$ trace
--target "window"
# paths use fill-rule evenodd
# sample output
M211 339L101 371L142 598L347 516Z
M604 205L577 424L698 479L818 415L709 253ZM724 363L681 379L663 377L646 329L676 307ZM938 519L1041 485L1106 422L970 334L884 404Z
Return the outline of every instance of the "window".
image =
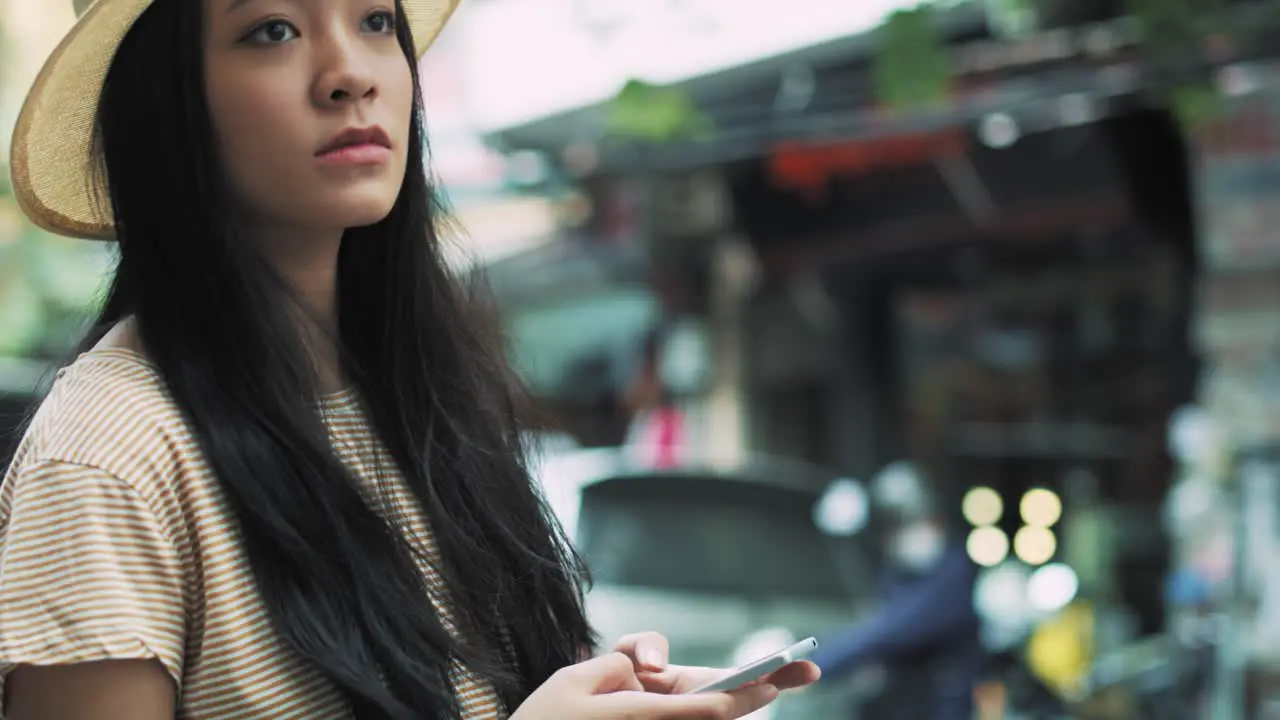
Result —
M828 600L849 599L852 594L841 579L833 546L817 529L811 515L818 493L726 477L681 474L623 477L588 486L583 493L576 541L598 583L702 593L738 595L753 599L793 597Z

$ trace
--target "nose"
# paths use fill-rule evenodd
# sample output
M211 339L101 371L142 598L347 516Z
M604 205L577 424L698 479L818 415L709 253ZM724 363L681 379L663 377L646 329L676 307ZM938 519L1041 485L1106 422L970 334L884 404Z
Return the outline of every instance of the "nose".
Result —
M374 98L378 93L378 84L366 61L360 55L358 43L336 34L319 51L319 62L313 89L313 100L319 107L334 108Z

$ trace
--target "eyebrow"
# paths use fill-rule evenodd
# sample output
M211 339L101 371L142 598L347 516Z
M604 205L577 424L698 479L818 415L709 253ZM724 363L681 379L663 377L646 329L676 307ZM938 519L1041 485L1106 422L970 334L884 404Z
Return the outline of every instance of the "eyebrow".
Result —
M229 14L234 12L254 2L254 0L231 0L228 7L227 12Z

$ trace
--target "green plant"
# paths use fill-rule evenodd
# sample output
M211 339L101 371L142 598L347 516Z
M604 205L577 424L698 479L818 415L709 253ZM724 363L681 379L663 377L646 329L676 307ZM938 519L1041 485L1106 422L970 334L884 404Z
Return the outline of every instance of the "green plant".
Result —
M1197 66L1201 61L1205 47L1211 38L1227 39L1245 34L1247 28L1240 25L1238 16L1225 0L1126 0L1126 9L1141 27L1145 53L1156 68L1173 75L1173 84L1165 90L1165 98L1174 113L1186 128L1193 130L1218 117L1226 106L1221 97ZM1201 52L1188 52L1189 48Z
M713 130L714 124L696 105L688 93L679 87L660 86L633 79L626 82L621 90L606 106L606 133L614 137L655 142L666 142L677 139L705 135Z
M1065 5L1084 0L923 0L911 6L904 0L904 6L890 13L876 30L872 71L877 98L887 109L907 112L937 108L947 101L953 73L945 39L938 30L941 12L965 4L982 4L998 34L1015 35L1033 30L1038 17L1056 16ZM1248 37L1261 24L1280 25L1280 2L1261 0L1257 8L1272 10L1269 15L1243 17L1232 0L1124 0L1125 11L1137 22L1144 53L1157 72L1170 80L1161 90L1171 110L1191 130L1219 116L1226 105L1200 66L1204 48L1212 42L1229 45L1237 39ZM714 125L681 88L657 86L633 79L606 106L606 133L614 137L655 142L702 136L715 130Z
M1168 99L1170 109L1183 127L1192 130L1201 128L1219 118L1225 110L1226 104L1217 90L1206 84L1182 84L1169 92Z
M914 110L940 106L947 100L951 71L945 42L936 29L936 7L926 3L915 7L897 10L890 14L878 32L873 67L874 84L880 101L891 109Z

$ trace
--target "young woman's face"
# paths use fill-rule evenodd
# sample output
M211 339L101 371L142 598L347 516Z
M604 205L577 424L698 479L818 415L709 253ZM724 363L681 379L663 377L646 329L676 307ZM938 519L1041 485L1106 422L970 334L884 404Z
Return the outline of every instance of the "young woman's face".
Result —
M409 61L397 41L394 0L204 0L205 26L206 89L215 136L234 197L253 221L269 227L339 229L376 223L391 211L400 190L406 170L414 89Z

